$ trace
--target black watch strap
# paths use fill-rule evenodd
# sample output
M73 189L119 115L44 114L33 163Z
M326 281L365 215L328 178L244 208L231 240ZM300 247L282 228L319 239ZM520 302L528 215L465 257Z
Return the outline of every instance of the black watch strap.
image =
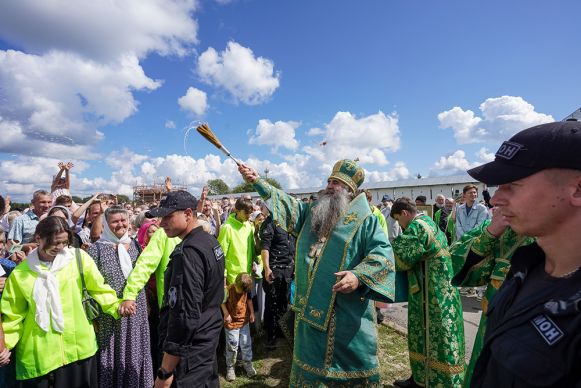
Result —
M157 371L157 378L161 379L162 380L166 380L172 376L174 375L174 371L166 371L164 368L160 367Z

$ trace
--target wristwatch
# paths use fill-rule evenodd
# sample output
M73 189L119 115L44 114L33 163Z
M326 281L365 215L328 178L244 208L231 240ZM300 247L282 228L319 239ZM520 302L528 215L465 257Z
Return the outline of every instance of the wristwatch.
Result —
M174 371L167 371L162 367L160 367L157 371L157 378L159 378L161 380L166 380L174 375Z

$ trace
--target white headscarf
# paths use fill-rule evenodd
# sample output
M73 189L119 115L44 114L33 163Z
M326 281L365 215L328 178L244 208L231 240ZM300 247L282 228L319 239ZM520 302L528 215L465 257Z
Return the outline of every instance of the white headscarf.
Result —
M48 332L50 319L52 317L52 326L54 330L60 333L64 332L64 319L59 290L59 282L55 274L66 266L74 257L70 250L65 249L58 253L49 270L42 268L40 262L37 249L34 249L27 257L28 266L38 274L33 290L33 296L36 306L35 320L44 332Z
M133 268L131 258L124 244L128 244L132 241L127 232L120 238L119 238L113 233L109 227L104 215L100 217L102 217L103 229L100 239L96 242L100 242L106 244L116 245L120 264L123 275L127 279L132 271Z

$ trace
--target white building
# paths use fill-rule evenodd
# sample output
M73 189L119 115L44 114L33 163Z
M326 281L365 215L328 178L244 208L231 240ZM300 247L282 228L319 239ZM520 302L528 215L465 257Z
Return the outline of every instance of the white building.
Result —
M462 175L447 176L428 178L381 182L364 183L364 187L371 191L373 195L373 203L378 203L385 194L389 195L393 199L403 197L407 197L413 200L420 195L424 195L427 199L427 204L433 204L437 195L442 194L446 197L451 197L455 198L463 193L463 189L466 185L473 184L478 187L478 197L477 201L483 200L482 193L485 184L477 181L467 174ZM496 188L490 187L489 191L492 196Z

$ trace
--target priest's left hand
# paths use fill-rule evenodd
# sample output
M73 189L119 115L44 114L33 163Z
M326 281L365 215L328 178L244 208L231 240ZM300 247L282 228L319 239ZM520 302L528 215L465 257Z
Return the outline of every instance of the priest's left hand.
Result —
M342 279L335 284L332 289L333 292L350 293L356 290L359 286L359 281L357 277L353 273L349 271L341 271L334 274Z

